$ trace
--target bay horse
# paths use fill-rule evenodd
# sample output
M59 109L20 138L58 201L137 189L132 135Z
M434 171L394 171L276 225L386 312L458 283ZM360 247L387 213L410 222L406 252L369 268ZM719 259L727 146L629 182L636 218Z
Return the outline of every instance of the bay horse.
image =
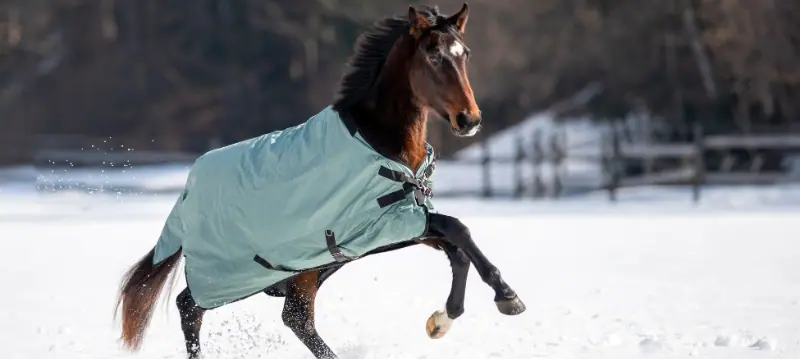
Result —
M360 35L349 63L350 69L342 78L332 109L344 118L350 118L365 141L379 153L403 162L412 170L418 169L426 159L426 125L430 110L447 122L453 135L461 137L473 136L480 130L481 115L466 73L470 51L463 38L468 18L468 7L465 2L460 11L450 17L440 14L437 6L409 7L407 16L385 17ZM499 270L482 252L473 240L466 225L456 218L426 211L426 235L420 238L400 239L395 243L369 251L364 256L387 252L418 244L423 244L444 252L452 268L452 284L444 309L435 311L426 321L426 331L430 338L440 338L447 333L456 318L464 313L465 288L470 265L474 265L481 279L495 291L494 300L499 312L506 315L517 315L525 311L525 306L516 293L503 279ZM173 275L182 258L180 249L159 262L154 261L156 251L155 247L124 274L117 302L117 310L122 312L122 343L127 350L139 350L156 303ZM286 297L281 320L317 358L333 359L337 357L315 329L314 313L315 297L323 282L349 261L337 261L328 265L300 270L293 275L260 291L270 296ZM188 358L199 358L201 353L199 336L204 312L214 308L200 307L188 285L176 298Z

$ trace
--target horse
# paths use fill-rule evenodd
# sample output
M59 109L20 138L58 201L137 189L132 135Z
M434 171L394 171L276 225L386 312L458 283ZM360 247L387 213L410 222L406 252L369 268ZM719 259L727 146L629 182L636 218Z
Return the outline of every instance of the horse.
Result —
M275 265L257 254L254 259L264 272L278 273L280 280L266 287L230 288L233 293L249 293L235 299L216 302L204 299L204 293L217 291L216 284L203 286L190 281L189 265L202 269L207 253L187 255L190 239L179 235L173 244L162 238L173 232L183 230L185 226L170 227L168 219L158 243L123 275L114 314L122 313L121 340L125 349L134 351L140 348L154 309L168 281L174 285L174 272L185 256L187 287L178 294L176 299L188 359L202 356L199 336L205 311L260 293L275 297L285 297L281 320L316 358L338 358L315 329L315 297L323 282L344 265L364 257L421 244L445 252L452 269L451 289L443 310L437 310L426 320L426 332L431 339L441 338L451 329L454 321L464 313L465 287L470 266L474 265L481 278L494 292L494 301L499 312L505 315L517 315L525 312L525 305L474 241L467 226L456 218L428 210L427 173L434 167L430 160L432 150L426 141L426 123L431 112L448 123L452 134L459 137L474 136L481 128L481 112L476 103L467 73L468 62L471 52L463 37L470 13L465 2L460 11L450 16L441 15L437 6L408 7L408 15L390 16L379 20L359 36L328 114L337 120L319 118L284 133L264 137L274 142L281 136L295 136L313 126L322 126L323 131L348 133L382 156L407 166L410 171L380 170L382 176L402 184L402 189L387 195L392 203L409 203L411 213L421 213L422 235L392 239L391 243L372 248L358 256L348 256L337 246L334 231L326 230L325 235L331 259L320 265L309 267ZM334 155L321 150L302 154L304 160L323 164ZM226 161L220 161L197 178L226 172ZM197 194L186 190L177 201L173 211ZM397 224L388 220L375 225L374 234ZM330 199L321 204L337 210L350 210ZM282 169L267 168L260 171L261 176L271 176ZM256 268L251 262L242 264L226 262L229 267ZM260 284L247 273L242 280L252 286ZM209 283L232 283L227 278L210 278ZM418 172L426 172L422 179L409 177ZM228 238L216 238L224 248ZM250 150L261 145L248 142ZM291 249L295 244L290 241L284 246ZM286 203L285 207L295 207L300 204ZM348 131L338 130L340 122ZM278 166L292 166L286 162L280 162ZM203 224L215 220L206 217ZM210 235L195 231L195 235Z

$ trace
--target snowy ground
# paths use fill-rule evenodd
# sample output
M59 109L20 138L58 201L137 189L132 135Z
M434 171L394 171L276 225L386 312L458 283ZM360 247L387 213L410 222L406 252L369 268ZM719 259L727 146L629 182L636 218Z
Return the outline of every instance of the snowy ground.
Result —
M692 205L687 190L635 189L623 191L618 204L610 204L603 193L555 202L452 200L437 200L438 210L458 216L469 225L476 240L527 304L529 310L516 318L500 315L492 303L492 291L471 271L465 313L443 339L429 340L423 328L428 315L443 306L450 284L449 266L442 253L415 247L366 259L349 265L326 282L317 300L317 325L325 340L344 358L616 358L800 358L800 241L800 187L779 187L706 190L702 204ZM35 192L24 171L0 181L0 324L0 357L10 359L37 358L182 358L182 340L172 299L182 287L173 291L168 307L159 306L141 353L133 355L120 351L117 341L118 325L111 320L118 281L124 270L153 246L175 194L127 195ZM207 313L202 335L207 358L312 358L280 320L281 299L258 296ZM159 186L155 172L145 176Z

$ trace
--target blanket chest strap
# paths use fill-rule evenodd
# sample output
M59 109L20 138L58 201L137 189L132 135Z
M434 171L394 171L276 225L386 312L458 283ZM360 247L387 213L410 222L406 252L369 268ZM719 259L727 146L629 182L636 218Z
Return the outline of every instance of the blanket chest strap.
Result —
M380 167L378 174L383 177L394 181L403 183L403 188L385 195L381 197L377 200L380 207L382 208L397 202L403 200L408 193L413 192L416 203L421 206L424 205L425 197L432 197L432 189L426 185L426 180L432 172L434 164L432 163L425 171L423 180L411 177L401 172L393 170L383 166Z

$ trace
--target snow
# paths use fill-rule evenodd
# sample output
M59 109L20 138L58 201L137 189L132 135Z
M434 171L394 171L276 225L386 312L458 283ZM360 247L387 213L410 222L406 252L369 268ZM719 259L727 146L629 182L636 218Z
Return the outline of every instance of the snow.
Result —
M762 187L714 187L704 189L701 203L692 204L690 189L641 187L621 190L618 203L610 203L603 191L557 200L522 200L436 199L438 211L457 216L467 224L479 245L525 302L529 310L515 317L498 314L491 291L472 269L467 289L466 310L443 339L429 340L423 327L429 315L443 307L450 286L450 269L444 255L422 246L366 258L348 265L323 285L316 303L317 330L342 358L618 358L730 358L798 357L800 353L800 292L799 251L800 185ZM33 358L183 358L183 343L173 299L184 284L182 277L166 303L158 307L141 353L129 354L121 351L117 339L119 324L112 321L115 296L121 274L153 246L187 171L184 165L100 171L96 170L42 171L24 167L0 171L0 278L4 295L0 296L0 357L12 359ZM280 320L282 300L259 295L207 313L201 337L206 358L312 358L308 352ZM56 183L83 183L81 191L35 190ZM444 164L439 168L468 182L471 177ZM436 185L446 185L448 178L439 178Z

